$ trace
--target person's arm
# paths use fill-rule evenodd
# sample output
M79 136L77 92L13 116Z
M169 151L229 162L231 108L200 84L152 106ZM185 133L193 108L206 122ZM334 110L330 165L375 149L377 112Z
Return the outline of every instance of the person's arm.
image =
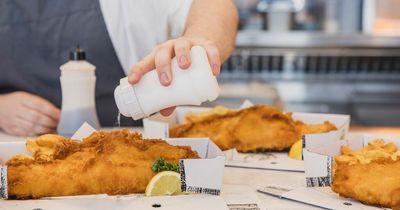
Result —
M231 54L235 46L236 33L238 26L238 16L236 8L232 1L233 0L194 0L191 8L187 22L187 27L184 34L184 37L202 38L212 42L210 45L215 45L217 48L220 56L220 60L214 62L224 62ZM208 52L209 56L213 52ZM210 61L212 64L213 60Z
M234 49L236 34L238 23L238 16L236 8L232 0L193 0L193 2L187 20L186 28L182 37L167 41L154 48L150 54L134 65L128 77L130 83L134 84L139 81L143 74L153 69L157 70L161 85L167 86L172 82L173 76L171 70L171 59L176 56L181 69L187 69L190 65L190 50L192 46L197 45L204 47L207 52L212 70L214 75L218 75L220 71L221 63L225 61L230 55ZM168 115L173 112L173 107L160 111L164 115Z

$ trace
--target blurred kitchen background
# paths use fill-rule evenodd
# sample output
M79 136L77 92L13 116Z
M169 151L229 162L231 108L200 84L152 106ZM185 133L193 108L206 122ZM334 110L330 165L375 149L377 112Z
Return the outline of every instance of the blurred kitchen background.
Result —
M332 113L342 113L351 114L353 126L400 126L400 0L235 0L240 16L240 28L237 38L237 48L229 60L223 65L220 80L223 96L215 103L222 103L232 107L236 106L245 98L257 103L273 104L289 111Z

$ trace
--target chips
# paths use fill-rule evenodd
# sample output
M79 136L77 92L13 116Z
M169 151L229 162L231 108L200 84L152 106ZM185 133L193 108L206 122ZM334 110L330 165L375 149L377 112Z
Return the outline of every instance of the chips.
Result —
M400 159L400 151L398 151L397 146L393 143L389 143L385 144L384 140L378 139L371 142L365 147L359 150L354 150L347 146L341 146L341 154L335 158L336 163L341 164L346 164L350 165L359 164L367 164L379 160L385 160L390 159L394 161Z

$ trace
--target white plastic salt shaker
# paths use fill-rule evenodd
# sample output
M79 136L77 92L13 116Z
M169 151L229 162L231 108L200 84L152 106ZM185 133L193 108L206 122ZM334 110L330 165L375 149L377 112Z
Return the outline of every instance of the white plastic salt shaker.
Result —
M61 73L60 79L62 91L62 102L61 117L57 129L58 133L67 137L71 137L85 121L86 122L96 129L99 129L100 127L96 111L95 100L95 88L96 80L95 71L96 67L85 60L85 52L81 49L78 46L74 51L70 53L70 60L60 67Z
M129 84L127 77L121 79L120 84L115 90L114 95L117 106L121 114L127 117L131 117L135 120L141 119L161 110L169 107L181 105L200 105L202 102L215 100L219 94L219 88L216 77L213 75L205 49L199 46L193 46L190 52L191 64L188 69L182 70L178 65L176 57L172 59L171 66L173 77L172 83L168 86L164 86L160 84L157 74L155 70L146 73L137 84L133 85Z

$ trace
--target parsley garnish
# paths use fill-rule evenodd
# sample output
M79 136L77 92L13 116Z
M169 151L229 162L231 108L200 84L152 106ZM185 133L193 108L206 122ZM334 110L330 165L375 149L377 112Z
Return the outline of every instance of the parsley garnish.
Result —
M178 164L171 163L167 162L164 158L159 158L154 162L152 166L152 170L155 172L170 171L174 171L179 173L180 172L180 168L179 168Z

